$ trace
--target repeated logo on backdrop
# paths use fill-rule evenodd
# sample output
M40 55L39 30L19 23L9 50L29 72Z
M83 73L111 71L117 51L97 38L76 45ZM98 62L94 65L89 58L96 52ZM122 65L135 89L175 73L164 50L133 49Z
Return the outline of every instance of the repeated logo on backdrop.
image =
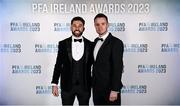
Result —
M16 44L8 43L10 44L5 43L4 44L0 44L0 52L3 53L21 53L22 52L21 48L21 44Z
M40 31L40 23L36 23L32 22L34 23L30 22L10 22L10 31L16 31L29 32L36 32Z

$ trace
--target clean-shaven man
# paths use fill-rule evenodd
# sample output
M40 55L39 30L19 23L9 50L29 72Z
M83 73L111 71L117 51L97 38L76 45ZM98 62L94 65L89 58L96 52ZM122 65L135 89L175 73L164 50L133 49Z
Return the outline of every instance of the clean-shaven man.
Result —
M108 33L108 27L109 25L107 16L101 13L100 13L96 15L94 19L94 24L96 31L97 32L99 36L95 39L95 45L93 55L94 55L93 72L93 99L94 105L121 105L121 89L123 85L121 81L122 74L123 70L123 53L124 49L123 42L119 39L113 36L112 35L109 31Z

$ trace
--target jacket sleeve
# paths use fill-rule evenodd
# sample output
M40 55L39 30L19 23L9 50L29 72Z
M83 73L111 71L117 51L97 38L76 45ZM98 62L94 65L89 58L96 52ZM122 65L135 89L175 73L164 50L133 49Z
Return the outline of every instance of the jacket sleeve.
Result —
M112 68L111 73L112 71L111 76L112 74L111 79L111 89L112 91L116 91L120 92L120 91L122 87L123 86L121 81L123 70L123 59L124 45L122 41L118 39L115 39L113 42L112 46L112 50L111 55L112 53L111 57L112 55L111 59L112 63L110 64L112 64Z
M61 74L62 66L62 59L63 55L62 57L63 53L62 42L59 42L58 49L58 51L55 65L53 74L52 81L51 83L56 84L58 84L60 75Z

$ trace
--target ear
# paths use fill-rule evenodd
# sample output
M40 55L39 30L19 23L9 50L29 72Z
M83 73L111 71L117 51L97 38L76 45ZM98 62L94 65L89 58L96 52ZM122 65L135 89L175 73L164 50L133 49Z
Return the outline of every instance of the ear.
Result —
M70 30L72 31L72 26L70 26Z
M107 29L109 27L109 23L107 23Z

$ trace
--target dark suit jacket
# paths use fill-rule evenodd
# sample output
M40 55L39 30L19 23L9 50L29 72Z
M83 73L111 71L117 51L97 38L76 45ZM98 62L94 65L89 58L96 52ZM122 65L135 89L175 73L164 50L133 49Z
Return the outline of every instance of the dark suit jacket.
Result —
M102 45L99 50L96 59L96 61L94 61L93 68L93 89L98 89L103 92L104 90L107 91L107 90L109 91L113 90L114 91L120 91L123 85L121 81L122 74L123 70L123 53L124 49L123 42L119 39L115 37L114 38L111 34L111 32L107 37ZM95 42L96 43L97 43L96 39Z
M58 84L59 80L60 77L61 79L60 86L62 90L66 91L70 91L72 88L72 74L73 76L72 67L72 47L71 49L72 41L72 37L70 37L64 40L59 42L58 49L58 53L54 70L52 81L51 83L53 83ZM83 79L83 89L86 90L90 90L91 84L91 67L93 60L92 56L93 49L92 42L83 37L84 41L84 62Z

